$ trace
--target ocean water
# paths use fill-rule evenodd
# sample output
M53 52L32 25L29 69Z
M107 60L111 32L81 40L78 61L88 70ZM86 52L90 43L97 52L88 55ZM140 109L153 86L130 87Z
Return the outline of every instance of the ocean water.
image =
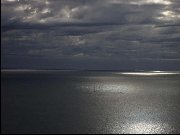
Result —
M1 133L76 133L74 134L83 133L136 133L180 133L180 72L109 72L87 71L51 71L15 70L13 71L1 71Z

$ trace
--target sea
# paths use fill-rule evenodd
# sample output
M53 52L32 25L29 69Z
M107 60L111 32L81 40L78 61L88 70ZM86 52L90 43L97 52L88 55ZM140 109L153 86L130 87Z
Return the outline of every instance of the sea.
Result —
M180 71L152 71L130 72L108 71L87 71L65 70L1 70L1 133L6 134L59 134L112 134L161 134L180 133Z

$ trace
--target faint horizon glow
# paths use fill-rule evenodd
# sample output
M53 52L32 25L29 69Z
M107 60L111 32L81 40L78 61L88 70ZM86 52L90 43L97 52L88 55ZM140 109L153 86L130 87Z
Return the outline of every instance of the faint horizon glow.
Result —
M159 73L166 72L164 71L153 71L151 72Z

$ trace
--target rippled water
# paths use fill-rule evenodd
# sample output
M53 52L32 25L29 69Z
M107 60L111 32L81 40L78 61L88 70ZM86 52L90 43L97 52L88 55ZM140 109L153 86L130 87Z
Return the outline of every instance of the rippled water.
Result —
M3 71L1 77L1 127L2 133L180 133L180 76L179 72L138 72L134 73L108 72L56 71Z

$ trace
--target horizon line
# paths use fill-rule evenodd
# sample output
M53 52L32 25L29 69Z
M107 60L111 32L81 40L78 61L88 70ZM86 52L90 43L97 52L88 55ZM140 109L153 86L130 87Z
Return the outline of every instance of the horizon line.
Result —
M113 71L128 72L153 72L155 73L168 72L166 71L170 72L170 71L174 72L178 71L177 72L179 71L180 73L180 70L125 70L111 69L101 69L103 70L99 69L1 69L1 71L58 71L56 70L63 71Z

